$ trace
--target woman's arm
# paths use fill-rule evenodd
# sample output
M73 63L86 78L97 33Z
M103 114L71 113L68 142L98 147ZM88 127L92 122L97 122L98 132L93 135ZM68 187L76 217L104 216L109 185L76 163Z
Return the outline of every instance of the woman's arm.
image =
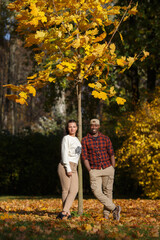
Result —
M61 147L61 155L63 164L66 170L68 176L71 176L72 174L72 173L69 162L68 157L69 146L67 137L65 137L67 136L63 137Z

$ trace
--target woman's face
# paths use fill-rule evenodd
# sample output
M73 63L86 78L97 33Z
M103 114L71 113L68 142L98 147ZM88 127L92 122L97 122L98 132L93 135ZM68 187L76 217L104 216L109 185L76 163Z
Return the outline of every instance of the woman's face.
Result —
M68 127L69 135L74 136L76 135L77 128L77 124L74 122L70 122L72 123L68 123Z

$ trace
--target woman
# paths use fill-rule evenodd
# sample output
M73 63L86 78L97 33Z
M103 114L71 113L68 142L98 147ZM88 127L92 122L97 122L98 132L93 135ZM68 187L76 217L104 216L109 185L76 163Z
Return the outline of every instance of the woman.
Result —
M67 135L63 137L61 147L61 161L58 166L58 173L60 180L62 188L62 195L63 211L58 214L57 218L63 219L65 217L69 219L70 217L71 219L70 209L77 194L78 190L78 179L77 168L78 162L81 152L81 144L77 137L76 138L77 132L77 128L78 130L77 124L75 120L69 120L66 129Z

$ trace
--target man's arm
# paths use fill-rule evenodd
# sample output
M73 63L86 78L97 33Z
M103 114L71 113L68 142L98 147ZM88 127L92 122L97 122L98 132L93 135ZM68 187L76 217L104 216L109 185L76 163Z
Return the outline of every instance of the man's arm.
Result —
M86 168L88 171L88 173L91 169L89 161L86 159L84 160L84 164Z
M88 160L88 154L87 145L85 140L83 137L82 142L82 153L81 157L87 170L90 171L91 169L90 164Z
M111 157L111 163L114 168L115 168L115 158L113 154Z

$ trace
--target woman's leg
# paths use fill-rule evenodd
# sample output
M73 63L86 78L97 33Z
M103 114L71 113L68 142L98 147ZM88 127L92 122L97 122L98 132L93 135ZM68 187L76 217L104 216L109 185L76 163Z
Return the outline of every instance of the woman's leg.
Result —
M78 192L78 179L77 168L77 164L73 163L70 163L72 171L72 176L69 178L71 179L70 186L67 198L66 199L64 206L63 211L68 212L69 212L74 200L75 200L75 198Z
M62 199L63 207L64 207L67 197L69 193L71 182L71 178L66 175L66 172L64 166L60 163L59 162L58 169L58 174L60 179L62 190Z

